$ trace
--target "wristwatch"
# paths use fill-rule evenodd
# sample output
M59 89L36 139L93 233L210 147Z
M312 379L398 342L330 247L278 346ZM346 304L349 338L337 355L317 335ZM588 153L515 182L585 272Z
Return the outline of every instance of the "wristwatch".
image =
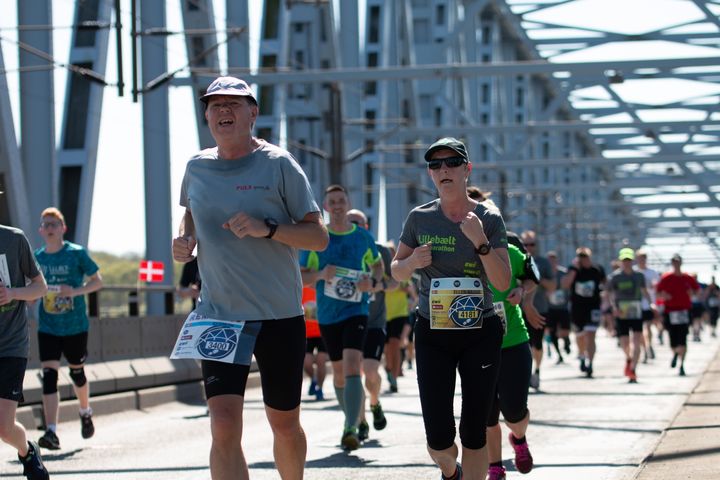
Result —
M482 244L476 248L475 249L475 253L481 256L485 256L486 255L490 252L491 248L491 247L489 243L490 242Z
M278 221L272 218L265 218L264 221L265 225L269 228L269 233L264 237L269 239L273 237L278 227Z

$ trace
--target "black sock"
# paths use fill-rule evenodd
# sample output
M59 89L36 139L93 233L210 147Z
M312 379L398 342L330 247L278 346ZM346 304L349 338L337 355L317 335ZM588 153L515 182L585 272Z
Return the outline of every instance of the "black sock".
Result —
M511 435L512 442L516 445L520 445L526 443L526 437L524 436L521 438L516 438L513 433L512 437Z
M491 467L502 467L502 461L497 461L499 462L493 462L488 465Z

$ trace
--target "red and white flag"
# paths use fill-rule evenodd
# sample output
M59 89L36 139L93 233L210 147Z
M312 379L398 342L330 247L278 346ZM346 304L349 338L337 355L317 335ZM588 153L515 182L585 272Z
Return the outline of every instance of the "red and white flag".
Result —
M141 260L139 268L139 280L146 282L162 282L164 279L164 266L163 262L154 261L146 260Z

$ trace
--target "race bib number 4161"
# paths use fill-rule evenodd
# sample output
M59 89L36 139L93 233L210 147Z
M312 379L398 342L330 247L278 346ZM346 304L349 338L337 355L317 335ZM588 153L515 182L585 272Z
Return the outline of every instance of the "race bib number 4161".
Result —
M432 279L430 286L430 321L431 329L442 329L481 328L484 299L484 292L482 283L478 278L462 277Z

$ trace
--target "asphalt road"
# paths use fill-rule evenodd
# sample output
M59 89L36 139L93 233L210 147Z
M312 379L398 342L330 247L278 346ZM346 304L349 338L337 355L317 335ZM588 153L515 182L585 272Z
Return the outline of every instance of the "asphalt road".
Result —
M505 443L503 455L509 478L607 480L633 478L642 460L654 450L662 432L671 422L719 347L716 339L705 338L703 343L690 343L685 378L669 370L670 354L668 347L656 347L657 359L638 369L639 384L628 384L623 376L623 357L614 340L600 333L594 380L582 378L573 355L564 365L555 365L555 358L545 360L542 373L541 391L530 396L532 423L527 437L537 466L530 475L522 476L512 466L510 447ZM145 411L133 411L96 418L97 434L90 440L81 439L78 422L60 424L58 432L63 448L57 452L42 451L52 479L103 480L107 479L208 480L209 422L204 405L171 403ZM416 479L439 478L439 472L427 455L414 371L406 369L406 375L400 379L400 393L381 397L390 424L380 433L371 429L369 441L360 449L348 454L339 449L342 418L334 400L317 402L307 397L303 403L302 422L308 437L308 451L305 479ZM271 436L265 417L259 390L248 390L245 411L245 451L252 479L279 479L273 464ZM0 448L0 478L21 479L19 465L12 449L3 444ZM334 397L330 383L325 386L326 398ZM31 431L31 436L36 439L43 432Z

